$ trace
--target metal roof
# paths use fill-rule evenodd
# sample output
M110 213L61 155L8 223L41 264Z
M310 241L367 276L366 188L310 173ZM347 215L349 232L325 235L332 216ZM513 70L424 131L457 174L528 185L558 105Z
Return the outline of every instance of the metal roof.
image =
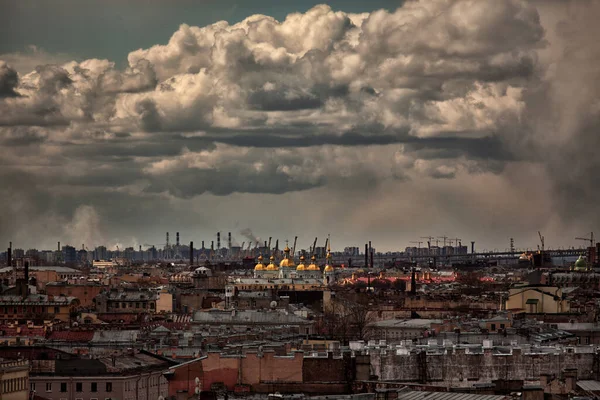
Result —
M445 392L433 392L413 391L408 392L399 392L397 399L400 400L502 400L506 399L506 396L494 395L484 395L463 393Z
M600 382L595 380L581 380L577 382L577 385L580 389L593 392L600 391Z

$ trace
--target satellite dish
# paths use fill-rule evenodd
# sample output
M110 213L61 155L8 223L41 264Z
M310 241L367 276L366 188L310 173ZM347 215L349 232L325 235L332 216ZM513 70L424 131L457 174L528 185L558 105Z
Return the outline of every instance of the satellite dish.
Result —
M275 309L277 307L277 303L276 301L272 301L270 304L270 308L273 309Z

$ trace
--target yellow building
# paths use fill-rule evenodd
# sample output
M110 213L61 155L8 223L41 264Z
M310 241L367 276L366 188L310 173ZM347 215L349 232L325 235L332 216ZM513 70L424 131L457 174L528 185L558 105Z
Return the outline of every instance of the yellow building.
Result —
M27 400L29 397L29 363L25 360L5 360L0 362L0 398L3 400Z
M156 302L156 312L159 313L163 312L166 313L171 313L173 310L173 298L172 294L165 289L158 292L158 296Z
M506 310L523 310L527 313L565 313L570 311L570 302L564 298L561 288L551 286L539 285L528 285L510 289L506 305Z

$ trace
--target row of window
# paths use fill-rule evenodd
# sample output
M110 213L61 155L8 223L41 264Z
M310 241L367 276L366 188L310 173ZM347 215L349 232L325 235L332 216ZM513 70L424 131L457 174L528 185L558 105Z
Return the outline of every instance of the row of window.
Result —
M12 309L12 314L27 313L44 313L44 312L57 314L60 313L60 307L56 306L52 307L36 306L13 306ZM9 310L11 310L11 308L7 306L3 307L4 314L10 314Z
M21 391L26 390L27 384L27 377L22 377L20 378L15 378L7 379L2 381L2 393L6 394Z
M154 309L155 307L155 303L151 302L151 303L142 302L144 303L136 302L137 303L129 302L131 303L123 302L122 303L116 302L110 302L108 303L109 307L120 308L126 309L127 308L134 308L134 304L135 304L135 308L139 309L140 308L149 308ZM97 304L100 305L100 303Z
M64 393L68 392L68 386L67 382L60 382L60 393ZM75 382L75 391L79 393L83 392L83 382ZM90 392L94 393L98 391L98 382L90 382ZM45 388L46 392L53 392L53 383L49 382L45 384ZM105 387L105 392L112 392L112 382L106 382ZM31 391L36 391L36 384L31 382Z

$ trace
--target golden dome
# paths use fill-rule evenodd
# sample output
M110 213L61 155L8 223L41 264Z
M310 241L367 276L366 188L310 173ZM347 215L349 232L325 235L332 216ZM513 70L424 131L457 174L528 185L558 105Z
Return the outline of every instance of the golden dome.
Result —
M297 266L296 270L299 271L305 271L306 269L305 262L305 258L306 257L302 256L300 258L300 264Z
M274 262L275 258L272 256L270 258L270 263L267 267L266 270L269 271L277 271L279 269L275 263Z
M311 258L311 263L307 268L307 270L312 271L320 271L319 265L318 267L316 264L316 257L313 255Z
M331 272L335 270L331 264L331 259L332 257L330 252L329 250L326 256L327 262L327 263L324 269L324 272Z
M254 270L257 271L261 271L265 270L265 267L263 263L263 259L262 255L258 257L258 262L255 267Z
M284 267L291 268L296 266L294 260L289 258L284 258L280 263L280 268L286 268Z

